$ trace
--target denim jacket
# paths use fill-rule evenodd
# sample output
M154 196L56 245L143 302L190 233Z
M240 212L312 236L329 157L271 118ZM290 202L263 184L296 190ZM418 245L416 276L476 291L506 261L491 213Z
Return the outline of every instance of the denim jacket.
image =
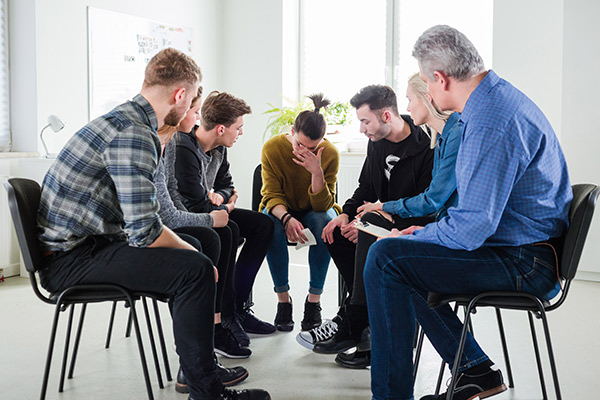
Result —
M447 209L457 203L456 179L455 170L456 159L461 140L463 125L459 120L460 114L455 112L448 119L441 133L438 137L436 143L431 182L428 188L422 193L416 196L392 201L385 202L382 207L384 211L402 218L427 216L432 214L437 220L445 215Z

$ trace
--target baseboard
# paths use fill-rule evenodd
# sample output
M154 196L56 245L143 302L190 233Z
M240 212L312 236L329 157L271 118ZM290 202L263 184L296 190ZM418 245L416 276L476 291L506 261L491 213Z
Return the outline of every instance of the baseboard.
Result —
M20 264L16 263L17 264L12 264L1 266L0 265L0 269L3 269L2 275L3 274L5 278L13 276L19 276L20 274Z
M576 273L576 275L575 279L578 280L587 281L600 282L600 273L598 272L582 271L581 270Z

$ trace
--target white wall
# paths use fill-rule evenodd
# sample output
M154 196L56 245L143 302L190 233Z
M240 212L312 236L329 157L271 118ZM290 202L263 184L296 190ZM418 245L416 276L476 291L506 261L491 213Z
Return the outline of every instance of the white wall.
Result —
M57 135L49 133L45 137L50 152L57 152L72 134L88 122L88 67L87 38L87 5L137 16L171 24L187 26L193 29L193 57L201 67L205 76L204 84L208 89L220 86L220 57L222 45L222 3L217 0L173 0L166 2L159 0L56 0L52 1L38 0L10 0L11 16L11 93L14 151L37 151L40 147L37 137L41 128L46 125L48 115L56 113L65 123L65 129Z
M600 61L600 48L596 44L600 42L600 27L596 20L600 12L600 3L593 0L504 0L494 2L494 42L493 67L500 76L508 80L536 102L548 118L558 135L566 157L572 183L592 182L600 185L600 158L597 153L600 143L600 136L594 132L594 119L600 113L600 83L592 77ZM600 280L600 248L594 244L600 241L600 210L592 225L580 266L579 278Z
M281 104L282 97L282 28L282 15L283 3L289 1L269 0L229 0L224 3L224 18L223 22L226 26L223 47L223 80L221 89L245 100L252 107L252 114L245 116L244 133L229 152L232 173L236 187L240 196L238 203L241 207L250 208L251 202L252 173L255 167L260 161L263 134L267 119L262 113L269 108L267 102L276 105Z
M564 33L562 99L562 142L569 167L571 180L575 183L591 182L600 185L600 136L595 125L596 119L600 114L600 83L594 76L600 64L600 26L597 21L600 14L600 2L592 0L564 0ZM600 280L600 247L596 244L600 243L600 210L597 210L590 232L581 262L579 278Z

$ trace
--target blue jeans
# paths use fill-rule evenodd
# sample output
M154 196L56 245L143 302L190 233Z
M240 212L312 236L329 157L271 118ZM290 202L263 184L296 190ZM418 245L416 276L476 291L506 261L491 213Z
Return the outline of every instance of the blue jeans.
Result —
M310 270L309 293L317 295L322 294L324 284L330 261L330 256L321 237L323 229L329 221L336 217L336 212L333 208L325 212L317 212L312 210L302 211L297 211L287 210L291 215L302 223L305 228L309 228L315 237L317 244L309 247L309 266ZM274 289L276 293L283 293L289 291L289 258L286 233L280 220L263 210L273 221L275 228L272 240L266 256L274 284Z
M519 291L528 292L544 299L551 299L559 290L554 254L551 247L544 245L527 245L516 247L483 247L474 251L454 250L437 245L399 238L381 240L372 245L368 253L364 276L371 329L372 366L371 371L371 387L374 400L413 399L413 341L416 318L441 357L452 367L463 325L449 305L432 309L427 306L428 291L448 294L472 294L490 291ZM489 359L470 334L467 339L459 372Z

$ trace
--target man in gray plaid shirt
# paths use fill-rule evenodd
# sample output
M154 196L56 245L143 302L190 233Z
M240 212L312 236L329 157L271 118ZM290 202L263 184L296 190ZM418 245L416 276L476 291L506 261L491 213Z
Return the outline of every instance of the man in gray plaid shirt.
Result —
M148 291L170 295L175 340L181 364L187 378L191 399L227 399L266 400L271 398L267 392L260 390L235 391L224 388L219 378L213 354L213 327L216 271L208 258L199 251L200 244L192 238L181 238L163 225L158 215L158 204L153 181L157 168L160 151L160 141L156 132L163 125L177 125L184 117L198 88L201 78L200 69L191 58L174 49L164 49L149 61L140 94L90 123L74 134L62 150L44 178L38 221L41 243L44 253L44 268L40 273L42 285L53 293L78 284L113 283L134 291Z

